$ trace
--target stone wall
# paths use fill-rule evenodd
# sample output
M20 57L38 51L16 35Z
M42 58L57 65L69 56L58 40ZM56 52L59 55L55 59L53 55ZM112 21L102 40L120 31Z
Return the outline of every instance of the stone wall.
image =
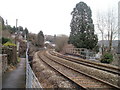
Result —
M27 47L26 42L22 41L20 41L19 50L19 57L24 58L25 58L26 52L26 45Z
M7 54L8 62L8 64L13 64L14 66L17 62L17 50L16 46L11 46L13 47L3 47L3 53L6 54Z
M2 67L2 69L1 69L3 73L5 73L8 67L8 63L7 54L0 54L0 60L1 58L0 62L1 60L0 64L1 66L0 67Z

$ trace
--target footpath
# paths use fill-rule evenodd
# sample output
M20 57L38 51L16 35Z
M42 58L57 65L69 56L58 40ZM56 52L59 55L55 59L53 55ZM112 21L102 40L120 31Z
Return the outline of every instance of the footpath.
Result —
M2 79L2 86L3 90L6 88L9 88L7 89L12 88L17 88L15 89L21 88L25 88L25 80L26 82L25 77L25 58L21 58L20 63L18 64L16 69L10 72L6 72Z

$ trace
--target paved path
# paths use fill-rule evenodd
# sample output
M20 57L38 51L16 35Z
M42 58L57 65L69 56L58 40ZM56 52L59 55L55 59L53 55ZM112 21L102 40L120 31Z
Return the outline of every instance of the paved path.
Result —
M25 59L23 58L21 58L21 60L16 69L10 72L5 73L5 75L3 77L3 88L25 88Z

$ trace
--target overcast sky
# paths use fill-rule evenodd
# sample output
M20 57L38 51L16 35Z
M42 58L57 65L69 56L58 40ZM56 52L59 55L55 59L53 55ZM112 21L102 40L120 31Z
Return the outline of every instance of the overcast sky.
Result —
M18 26L20 26L27 27L30 32L38 34L37 33L41 30L42 30L44 34L52 35L57 34L64 34L69 35L70 33L70 24L72 17L70 14L75 6L75 5L81 1L83 1L91 8L93 17L92 15L92 17L95 24L95 21L96 15L98 11L106 11L110 8L115 8L117 12L118 2L119 0L0 0L0 17L1 15L4 19L5 20L7 19L9 25L15 26L15 20L18 19ZM96 31L97 33L97 30Z

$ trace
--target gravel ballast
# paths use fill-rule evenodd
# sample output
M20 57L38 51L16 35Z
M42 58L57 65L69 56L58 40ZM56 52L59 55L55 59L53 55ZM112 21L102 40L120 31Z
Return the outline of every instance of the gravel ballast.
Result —
M67 79L62 76L57 72L55 71L47 65L39 58L38 53L39 53L41 52L36 52L34 55L33 60L34 64L33 62L33 70L37 77L39 81L43 88L68 88L72 90L73 88L75 88L73 89L78 88L78 86L74 84Z

